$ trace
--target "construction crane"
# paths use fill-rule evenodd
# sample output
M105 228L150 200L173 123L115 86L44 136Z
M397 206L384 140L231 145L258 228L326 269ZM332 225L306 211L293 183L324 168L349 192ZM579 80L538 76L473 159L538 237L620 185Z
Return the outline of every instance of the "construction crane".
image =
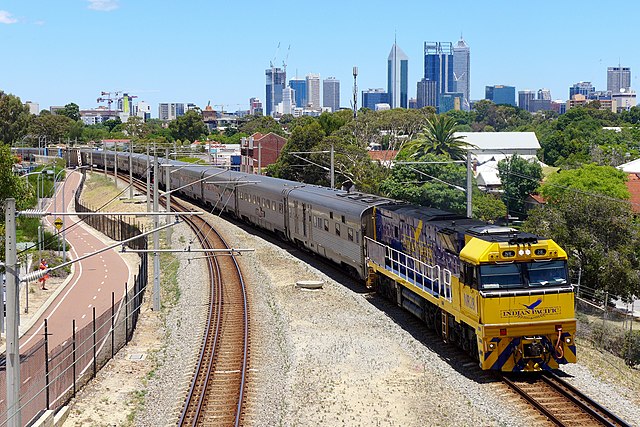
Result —
M283 70L286 77L286 70L288 58L290 50L290 44L288 47L286 56L284 60L283 61Z
M108 109L111 110L111 106L114 101L116 101L118 96L121 92L117 91L113 92L102 91L100 97L96 99L98 100L95 102L99 103L106 102L108 106Z

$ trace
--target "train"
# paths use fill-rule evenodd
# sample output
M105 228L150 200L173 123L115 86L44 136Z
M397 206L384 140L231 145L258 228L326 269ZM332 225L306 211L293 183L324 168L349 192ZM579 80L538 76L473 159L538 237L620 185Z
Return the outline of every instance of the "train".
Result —
M576 362L574 290L568 279L567 253L553 240L505 226L491 224L434 208L418 206L371 194L325 187L215 167L197 165L161 158L161 164L173 166L167 183L165 173L158 173L158 186L170 189L208 209L215 209L279 237L336 264L422 320L445 341L459 346L476 360L481 369L508 372L533 372L556 369L561 365ZM82 149L67 157L77 163L106 169L128 172L130 165L134 175L144 178L151 163L144 154L103 151Z

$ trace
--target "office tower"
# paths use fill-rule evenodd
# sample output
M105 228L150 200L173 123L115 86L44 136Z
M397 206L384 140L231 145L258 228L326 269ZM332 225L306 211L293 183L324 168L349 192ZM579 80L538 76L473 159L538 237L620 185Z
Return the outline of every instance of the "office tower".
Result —
M583 95L588 99L595 90L594 86L589 82L579 82L572 85L569 89L569 99L572 99L574 95L578 94Z
M616 67L608 67L607 72L607 90L613 93L617 93L624 92L620 89L626 89L630 88L631 84L631 74L630 67L623 67L620 66Z
M441 114L451 110L461 110L464 98L464 94L460 92L452 92L439 95L439 99L438 103L439 105L437 113Z
M307 106L311 109L321 109L320 96L320 75L311 73L306 76L307 94Z
M440 94L455 91L455 85L453 61L453 46L451 42L425 42L424 46L425 66L424 79L435 81L437 93L436 98L437 103Z
M159 103L159 119L167 121L168 120L174 120L178 117L184 115L185 107L184 103Z
M417 98L410 98L408 102L408 108L411 109L418 109Z
M417 83L417 108L421 108L429 106L437 107L439 97L437 83L435 80L423 79Z
M329 77L323 80L323 107L330 107L332 112L337 112L340 108L340 81L333 77Z
M529 111L530 111L530 101L534 100L535 98L535 94L533 91L529 90L521 90L523 91L518 91L518 107L524 110Z
M463 110L470 110L470 49L463 39L462 36L453 49L453 76L455 84L455 92L461 93L464 95L462 107Z
M263 106L261 100L258 98L252 97L254 98L250 98L250 108L249 110L251 115L263 115Z
M380 104L389 103L388 94L381 88L377 88L375 89L369 89L365 91L362 91L362 108L367 108L371 110L375 110L375 105Z
M301 78L297 78L289 80L289 85L295 92L295 106L305 108L307 104L307 87L306 80Z
M31 101L26 101L25 104L29 109L30 114L38 115L39 113L39 104Z
M408 58L404 52L394 43L388 58L388 83L387 92L389 95L389 103L392 108L407 108L408 104Z
M515 97L515 87L512 86L497 85L493 86L486 86L485 93L485 99L491 100L496 104L505 104L509 105L516 106Z
M266 78L266 115L274 115L277 105L282 102L282 92L285 86L286 78L286 71L280 68L273 67L265 70Z
M294 105L295 99L295 92L289 85L283 89L282 96L282 100L281 111L278 111L284 114L292 114L293 109L295 104Z
M145 122L151 118L151 105L144 101L139 101L135 106L135 115L142 118Z
M551 100L551 94L549 89L541 88L543 89L539 89L537 93L537 99L540 100Z

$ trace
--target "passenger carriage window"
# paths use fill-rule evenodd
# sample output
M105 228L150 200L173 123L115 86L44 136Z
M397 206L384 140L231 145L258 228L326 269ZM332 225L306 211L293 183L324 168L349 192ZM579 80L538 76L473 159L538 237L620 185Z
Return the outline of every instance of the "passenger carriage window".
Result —
M271 208L274 212L276 209L276 202L274 201L271 205Z
M330 212L330 219L333 219L333 212Z
M348 228L348 240L353 242L354 240L354 235L353 230L352 228Z
M328 219L324 219L324 230L328 232L329 228L329 223Z
M282 214L283 212L283 204L281 203L279 203L278 208L279 213Z
M345 215L342 215L341 217L341 221L342 223L346 223L346 220Z
M335 234L338 236L340 236L340 225L339 223L335 223Z

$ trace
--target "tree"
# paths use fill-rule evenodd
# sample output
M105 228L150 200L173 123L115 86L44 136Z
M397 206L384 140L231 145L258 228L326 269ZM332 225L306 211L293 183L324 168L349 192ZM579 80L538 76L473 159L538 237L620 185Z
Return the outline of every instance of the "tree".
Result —
M509 212L519 216L524 216L524 202L527 196L532 193L538 188L543 177L541 166L537 160L529 161L514 154L509 158L502 160L498 162L498 170L503 190L502 199Z
M48 115L40 115L35 117L32 121L30 128L30 133L34 135L44 136L48 142L55 143L69 136L69 134L75 122L63 115L50 114Z
M639 248L639 228L633 217L633 213L628 203L601 196L568 191L564 191L555 196L553 203L533 209L523 227L524 231L530 231L553 239L565 249L569 256L569 265L576 277L579 269L582 277L581 284L607 292L619 295L624 298L640 294L640 282L638 272L640 265L638 258Z
M464 165L452 163L433 163L420 165L398 165L393 168L390 176L381 183L380 190L386 196L425 206L437 208L461 214L466 214L466 195L464 190L466 183L466 169ZM428 153L422 156L419 160L433 162L446 162L451 159L445 154L436 155ZM399 155L398 160L402 160L407 158L405 153L404 157Z
M109 132L113 131L115 127L122 124L121 118L118 116L113 119L109 119L109 120L103 122L102 125L107 128Z
M461 160L466 158L467 150L473 146L465 142L463 137L455 136L455 129L457 122L453 119L447 116L441 115L427 121L422 137L410 142L406 148L411 152L413 157L419 158L424 156L427 153L438 155L447 155L454 160Z
M76 103L70 103L65 105L62 109L57 111L57 115L62 115L67 117L74 121L78 121L80 120L80 116L79 107Z
M7 94L0 90L0 143L13 144L27 134L31 118L28 107L22 104L20 98L10 94Z
M296 181L310 183L320 182L327 173L320 168L304 161L294 155L290 154L292 152L304 152L315 151L315 147L323 140L325 134L317 120L312 120L307 124L295 126L288 141L284 146L277 162L270 170L275 177ZM306 158L310 158L309 154L299 156Z
M144 136L144 122L142 118L138 116L130 116L127 121L124 125L124 129L128 136L135 139L140 138Z
M243 121L239 125L239 131L251 135L257 132L265 134L272 132L282 136L284 133L282 128L274 118L270 116L246 116Z
M0 147L0 201L3 201L7 198L16 198L16 208L19 210L29 208L28 204L31 197L32 192L25 179L13 173L13 166L15 162L15 157L11 154L10 146L3 143ZM4 215L2 215L1 221L4 221Z
M553 201L560 200L565 193L578 193L604 195L612 198L624 200L629 199L630 195L625 183L627 178L624 172L609 166L600 166L589 164L577 169L565 170L561 170L557 173L549 176L540 189L540 193L546 200Z
M483 221L493 223L496 219L505 217L507 213L507 208L500 198L493 195L485 193L474 187L472 202L472 212L473 218L479 219Z
M186 139L192 142L197 140L208 133L206 126L203 121L202 116L199 112L192 110L188 110L185 114L170 122L169 129L171 132L171 136L175 139Z

